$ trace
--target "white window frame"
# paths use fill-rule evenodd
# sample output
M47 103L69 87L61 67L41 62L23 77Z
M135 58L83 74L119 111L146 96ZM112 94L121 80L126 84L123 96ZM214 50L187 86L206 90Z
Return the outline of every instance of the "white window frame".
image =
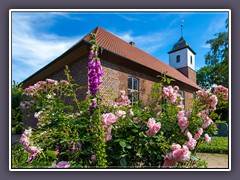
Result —
M182 102L183 105L185 105L185 91L181 91L180 94L183 99Z
M133 87L129 88L129 83L128 86L128 95L132 97L130 98L129 98L132 104L132 106L135 102L139 101L139 79L133 76L129 76L128 79L128 84L129 82L130 77L132 82L132 86ZM136 91L137 89L137 96L135 100L134 97L131 93L130 95L130 92L131 90L135 90ZM134 89L134 79L135 81L136 79L137 85L136 89Z

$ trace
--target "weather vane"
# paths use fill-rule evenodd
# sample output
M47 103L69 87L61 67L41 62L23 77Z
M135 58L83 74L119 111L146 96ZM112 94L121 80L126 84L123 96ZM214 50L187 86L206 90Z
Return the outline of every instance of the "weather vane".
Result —
M183 31L184 21L181 16L181 37L183 37Z

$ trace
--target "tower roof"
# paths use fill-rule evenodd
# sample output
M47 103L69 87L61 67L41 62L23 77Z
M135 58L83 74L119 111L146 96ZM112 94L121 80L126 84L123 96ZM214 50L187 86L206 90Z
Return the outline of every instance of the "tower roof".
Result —
M177 41L179 42L175 43L171 51L168 52L168 54L169 54L176 51L186 48L187 48L195 55L196 54L191 48L184 38L182 37Z

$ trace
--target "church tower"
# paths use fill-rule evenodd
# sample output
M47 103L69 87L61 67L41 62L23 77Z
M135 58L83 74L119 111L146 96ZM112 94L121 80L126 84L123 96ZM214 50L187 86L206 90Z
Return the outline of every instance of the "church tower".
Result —
M196 83L196 79L195 62L195 54L196 54L185 40L183 37L183 21L182 19L181 28L181 37L176 44L175 43L171 51L168 52L169 56L169 65L173 67L179 71L184 75Z

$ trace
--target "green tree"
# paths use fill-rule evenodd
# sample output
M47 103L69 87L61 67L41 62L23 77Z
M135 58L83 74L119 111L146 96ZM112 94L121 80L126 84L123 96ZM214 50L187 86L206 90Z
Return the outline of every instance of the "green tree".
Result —
M228 68L229 56L229 48L228 29L228 18L225 23L226 23L226 31L215 34L215 38L209 40L205 43L210 45L210 50L205 56L205 64L207 65L198 70L197 75L197 82L201 87L205 89L210 87L215 84L218 85L222 85L226 87L228 87L228 76L229 72Z
M12 123L12 133L15 134L20 134L22 131L22 118L23 118L21 109L20 104L22 100L23 91L24 91L21 85L20 85L15 81L13 80L12 88L11 92L12 98Z

